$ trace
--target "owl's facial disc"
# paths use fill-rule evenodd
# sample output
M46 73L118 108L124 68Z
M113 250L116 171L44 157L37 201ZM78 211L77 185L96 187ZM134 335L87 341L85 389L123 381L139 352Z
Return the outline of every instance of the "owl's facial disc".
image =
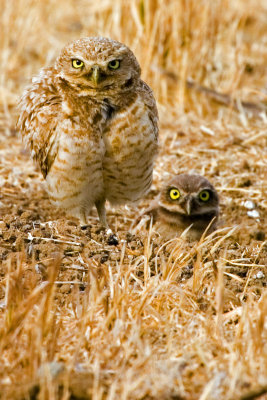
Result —
M210 188L204 188L196 192L188 193L181 188L177 189L179 188L172 186L166 188L162 193L159 200L159 205L170 212L190 216L213 212L217 206L217 199L213 192Z
M86 70L85 72L82 76L84 75L86 79L87 79L92 82L94 86L97 86L104 78L105 80L105 73L102 72L100 66L96 65L93 65L89 73L88 74ZM84 70L85 62L79 59L72 59L72 67L77 70L83 71Z
M86 58L77 53L78 54L72 54L71 57L62 61L61 71L59 69L59 77L70 85L79 95L89 95L104 92L108 95L108 91L114 89L123 91L128 89L133 83L137 76L139 76L139 72L138 68L135 69L124 56L123 54L117 56L119 58L113 58L109 57L108 59L92 60Z

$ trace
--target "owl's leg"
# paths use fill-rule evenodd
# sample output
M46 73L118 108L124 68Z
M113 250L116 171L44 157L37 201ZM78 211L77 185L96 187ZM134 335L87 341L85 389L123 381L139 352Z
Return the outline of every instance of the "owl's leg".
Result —
M82 226L87 226L87 218L86 213L83 209L80 213L80 220L82 224Z
M100 222L105 228L106 230L107 239L107 243L110 245L117 245L118 243L118 239L117 237L112 231L109 227L107 222L106 215L105 203L105 199L103 199L96 202L95 205L96 206Z
M108 229L109 228L107 222L106 217L105 200L105 199L97 201L96 201L95 205L97 209L98 214L100 222L104 227Z

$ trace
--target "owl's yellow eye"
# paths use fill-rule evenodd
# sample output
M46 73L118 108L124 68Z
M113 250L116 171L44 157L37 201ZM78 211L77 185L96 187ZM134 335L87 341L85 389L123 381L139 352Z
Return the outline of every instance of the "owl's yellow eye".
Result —
M114 70L118 69L120 66L120 60L113 60L108 63L108 68Z
M73 59L72 62L72 66L77 69L82 68L84 64L84 62L78 59Z
M200 192L199 195L199 199L204 202L207 202L210 198L210 192L208 190L204 190Z
M180 193L178 189L172 188L171 190L170 188L169 195L172 200L176 200L180 198Z

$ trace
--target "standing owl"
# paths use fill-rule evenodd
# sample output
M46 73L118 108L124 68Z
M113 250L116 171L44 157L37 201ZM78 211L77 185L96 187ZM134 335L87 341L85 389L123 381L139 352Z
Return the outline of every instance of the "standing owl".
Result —
M147 213L153 216L153 221L155 224L155 229L166 241L181 235L188 227L189 229L186 233L186 238L190 241L199 240L202 235L210 223L211 223L207 232L209 234L216 230L219 213L219 198L218 194L213 186L205 177L198 175L181 174L181 175L174 176L161 191L158 197L151 206Z
M107 199L112 204L123 204L136 201L143 197L151 186L154 160L158 146L158 115L155 100L149 86L140 79L140 65L131 50L122 43L103 37L87 37L75 41L63 48L53 67L41 70L39 76L33 78L31 86L25 90L20 102L20 114L18 126L26 143L31 150L32 157L36 160L47 183L47 189L53 203L66 210L68 214L76 216L84 223L91 208L96 205L101 224L107 227L105 204Z

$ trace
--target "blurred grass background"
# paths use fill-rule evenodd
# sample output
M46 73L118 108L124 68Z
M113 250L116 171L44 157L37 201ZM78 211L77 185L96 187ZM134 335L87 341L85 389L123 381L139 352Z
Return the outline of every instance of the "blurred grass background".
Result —
M133 50L142 66L142 76L153 88L158 101L176 107L191 107L195 105L186 101L185 90L187 78L191 77L196 81L220 91L241 94L245 97L256 93L260 95L265 74L266 56L266 4L264 0L258 1L256 7L252 0L238 0L234 2L227 0L206 1L180 0L176 1L150 0L133 0L115 1L103 0L96 2L90 0L66 1L17 0L9 1L1 0L1 15L0 19L1 37L0 47L1 55L1 85L3 102L7 93L16 94L20 92L27 79L38 72L40 67L49 65L53 62L59 51L66 43L82 36L108 36L125 43Z

